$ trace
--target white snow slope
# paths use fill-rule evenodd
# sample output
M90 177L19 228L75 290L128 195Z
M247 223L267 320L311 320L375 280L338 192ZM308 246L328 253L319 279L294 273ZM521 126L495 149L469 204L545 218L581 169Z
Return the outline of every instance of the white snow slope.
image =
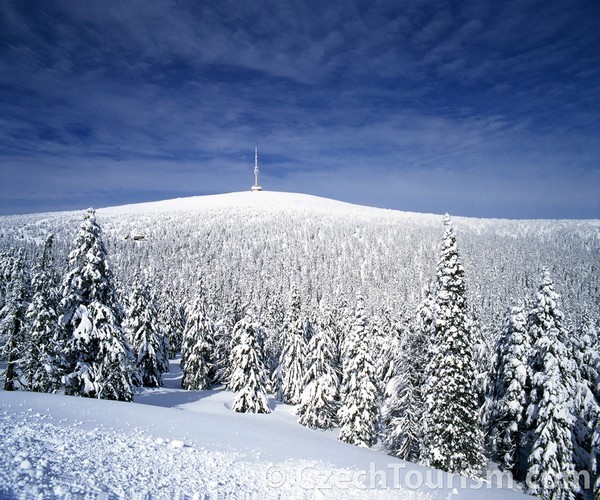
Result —
M267 191L249 192L235 192L223 194L179 198L154 202L141 203L98 209L106 215L113 214L163 212L171 212L179 210L189 211L237 207L297 208L318 209L337 209L345 211L354 209L364 211L365 209L378 211L382 209L361 206L326 198L299 193Z
M177 361L173 360L163 388L141 390L133 404L28 392L0 392L0 498L288 498L354 498L461 499L478 498L509 499L523 496L516 491L470 480L399 460L377 451L358 448L337 441L335 432L314 431L298 425L292 407L270 400L273 411L270 415L237 414L229 409L233 394L225 390L187 391L180 389L181 375Z

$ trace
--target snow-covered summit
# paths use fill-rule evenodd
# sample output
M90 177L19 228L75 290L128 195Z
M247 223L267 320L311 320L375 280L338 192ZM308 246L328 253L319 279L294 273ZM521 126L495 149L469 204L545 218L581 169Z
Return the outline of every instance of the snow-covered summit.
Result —
M106 214L121 213L149 212L188 211L212 209L256 207L269 208L292 208L324 210L336 209L345 210L382 210L311 195L298 193L267 191L244 191L213 195L197 196L152 202L133 204L102 209L100 211Z

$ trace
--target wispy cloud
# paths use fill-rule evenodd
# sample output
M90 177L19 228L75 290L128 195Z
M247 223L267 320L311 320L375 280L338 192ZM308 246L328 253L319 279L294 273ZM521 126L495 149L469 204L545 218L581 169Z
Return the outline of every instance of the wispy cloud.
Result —
M594 26L595 4L583 1L450 2L443 0L395 2L239 2L197 3L132 1L93 3L70 0L41 5L14 1L3 2L0 31L0 212L87 206L86 200L102 205L154 197L246 189L253 145L261 146L266 181L272 189L300 190L384 206L475 215L600 217L599 186L600 146L596 137L600 124L600 38Z

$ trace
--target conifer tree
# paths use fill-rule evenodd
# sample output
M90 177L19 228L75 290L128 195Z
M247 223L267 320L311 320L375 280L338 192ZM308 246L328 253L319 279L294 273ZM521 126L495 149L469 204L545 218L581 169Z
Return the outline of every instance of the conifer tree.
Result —
M377 402L377 388L375 382L375 369L371 355L370 342L368 336L368 328L363 298L358 297L354 320L349 334L345 336L346 347L344 351L347 357L344 361L341 406L339 413L340 432L339 437L341 441L363 447L370 447L375 443L377 434L378 407Z
M412 382L409 378L408 370L392 378L386 387L385 396L385 402L382 408L383 442L385 448L389 454L411 462L418 462L420 455L420 442L419 421L418 395Z
M61 374L58 361L59 351L57 343L58 327L58 292L57 287L58 279L53 268L52 249L54 235L50 235L46 240L41 261L35 268L32 280L33 290L33 296L26 313L27 324L29 335L23 355L23 377L26 382L28 390L36 392L52 392L60 387Z
M12 256L8 252L0 251L0 309L4 306L5 298L7 290L7 286L9 281L12 267Z
M600 363L600 356L594 323L586 313L582 319L581 325L570 333L568 340L568 348L575 363L577 370L574 375L577 383L573 415L575 420L573 429L574 443L574 463L577 471L589 471L591 478L596 478L597 472L594 468L594 454L598 452L594 447L594 430L599 425L600 409L600 389L597 385L600 381L599 375ZM580 478L581 488L587 487Z
M337 421L337 416L340 382L335 363L337 351L337 347L334 343L335 338L329 320L331 315L325 310L313 336L308 343L307 369L303 382L304 389L302 393L300 404L297 409L299 417L299 422L307 427L325 429L332 427Z
M385 403L382 409L383 437L385 449L392 455L411 462L418 462L420 458L422 445L422 432L423 400L422 389L425 382L424 375L427 362L428 343L432 328L432 315L433 299L428 287L424 293L424 298L418 309L414 327L403 337L399 352L397 374L387 383L385 395Z
M522 465L522 436L524 432L525 415L528 399L527 365L530 349L525 313L521 307L511 307L507 313L504 327L497 345L493 373L492 407L489 438L493 457L498 460L503 469L511 471L514 477L521 478L525 471Z
M600 344L600 328L590 322L587 326L586 330L590 343L587 352L586 360L585 377L590 385L593 401L590 402L590 407L588 411L587 427L590 434L589 459L589 467L592 485L592 490L596 498L600 498L600 353L597 348Z
M134 362L130 347L126 341L121 327L123 312L112 283L113 278L108 265L107 253L101 237L101 229L97 222L94 209L87 209L69 257L70 269L63 280L61 307L63 312L59 319L64 352L65 378L64 378L66 394L106 399L131 401L133 394L132 372Z
M226 317L216 317L214 325L214 347L212 359L214 374L214 382L228 385L230 370L230 356L232 347L231 343L232 337L232 326Z
M480 423L480 429L489 429L490 407L489 395L491 391L489 385L492 377L490 372L493 370L495 344L492 340L494 336L490 330L483 328L478 319L475 311L471 310L467 316L467 329L470 333L471 342L473 346L473 360L475 368L475 388L478 398L478 403Z
M573 399L569 394L577 384L572 375L576 371L565 344L566 331L563 326L563 314L559 307L559 295L555 290L548 271L544 270L538 292L536 305L529 315L528 322L530 337L534 339L533 356L530 362L531 384L530 402L527 411L527 424L531 434L531 448L528 459L529 493L546 498L574 498L579 491L579 485L575 479L574 453L572 437L573 422Z
M349 304L345 294L341 291L338 291L341 297L337 301L334 312L334 323L336 326L336 330L339 348L339 357L338 364L343 375L345 362L349 359L345 350L350 344L347 338L351 331L355 313L354 309Z
M27 305L28 290L25 283L26 279L22 256L10 257L5 263L5 268L3 273L6 284L4 303L0 313L0 334L2 359L6 360L4 390L11 391L17 389L18 373L18 365L25 345L23 327Z
M214 360L215 364L216 380L226 384L228 389L232 390L230 383L232 373L235 367L231 366L231 353L234 347L239 344L239 339L234 336L236 331L235 327L239 321L245 317L248 304L243 302L239 291L235 290L230 300L226 303L225 310L220 320L216 323Z
M274 395L276 399L283 400L282 385L283 387L282 372L280 363L282 348L282 333L285 316L284 306L280 295L274 294L267 297L266 319L264 327L265 331L265 341L264 345L265 353L265 368L269 381L269 392Z
M166 339L169 347L168 357L173 359L182 348L183 333L186 321L185 313L185 309L180 302L174 290L168 287L161 295L160 300L160 307L158 311L159 321L164 327Z
M377 357L374 361L376 373L375 379L378 392L378 399L383 400L387 385L393 377L397 376L400 352L400 325L393 323L390 312L387 308L383 308L372 320L370 326L370 335L372 352L378 353Z
M291 299L290 308L283 329L283 345L280 362L282 377L282 387L283 401L288 404L294 405L300 403L303 388L304 370L304 363L306 354L305 333L305 325L301 317L300 300L297 290L293 290Z
M269 393L279 400L283 401L283 385L282 368L280 362L282 349L281 342L282 323L278 324L269 323L270 325L264 327L265 333L265 340L264 344L265 356L265 368L269 384Z
M162 373L167 372L169 368L168 355L169 348L158 318L158 310L155 302L151 297L146 283L142 283L141 278L137 277L130 295L124 323L124 329L132 349L139 378L142 385L150 387L162 387Z
M183 370L182 387L188 390L200 390L209 389L211 382L211 378L214 329L212 321L206 313L202 298L198 296L187 316L188 318L185 326L183 338L181 366Z
M440 258L437 269L437 292L435 308L434 334L430 346L425 390L424 437L424 448L423 459L427 465L450 472L473 476L478 474L484 463L482 447L483 436L479 424L478 399L475 384L476 372L473 357L473 347L468 328L468 314L464 273L460 260L454 232L447 214L444 221L444 234Z
M235 412L248 413L270 413L266 392L267 384L263 363L260 357L260 349L257 343L257 339L260 335L259 326L253 322L252 317L248 314L237 323L234 329L233 337L238 339L238 343L231 351L231 363L232 371L230 383L231 390L236 392L232 408Z
M597 416L593 426L591 455L590 460L590 468L592 472L591 479L593 483L592 488L595 500L600 496L600 420Z

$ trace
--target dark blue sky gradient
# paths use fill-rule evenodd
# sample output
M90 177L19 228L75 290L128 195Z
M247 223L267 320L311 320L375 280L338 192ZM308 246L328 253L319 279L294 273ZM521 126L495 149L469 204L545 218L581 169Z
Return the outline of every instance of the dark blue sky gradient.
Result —
M246 190L252 185L253 147L259 147L262 184L265 189L302 192L363 204L414 211L488 217L533 218L600 218L600 4L597 0L433 1L159 1L0 1L0 214L105 206L183 196Z

